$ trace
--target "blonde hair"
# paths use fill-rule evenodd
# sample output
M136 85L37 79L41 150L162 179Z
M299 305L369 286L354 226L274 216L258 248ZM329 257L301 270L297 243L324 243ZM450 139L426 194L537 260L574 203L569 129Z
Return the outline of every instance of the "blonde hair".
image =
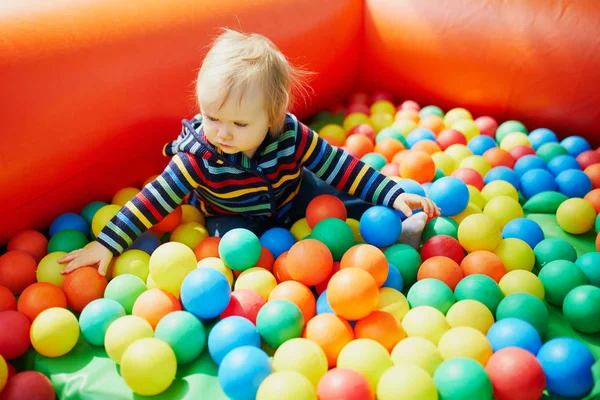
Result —
M311 73L293 66L271 40L259 34L254 33L246 34L230 29L225 29L213 42L210 49L206 55L199 72L196 83L196 96L199 101L200 86L204 77L218 83L225 94L220 107L226 102L231 92L239 88L242 94L252 83L257 83L264 91L266 110L268 114L271 135L275 137L282 133L287 110L296 104L296 94L306 95L306 82Z

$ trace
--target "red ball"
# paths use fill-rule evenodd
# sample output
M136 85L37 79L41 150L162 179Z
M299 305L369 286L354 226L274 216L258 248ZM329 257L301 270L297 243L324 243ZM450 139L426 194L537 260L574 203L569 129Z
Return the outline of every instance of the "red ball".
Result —
M516 163L521 157L522 157L526 155L536 155L536 154L535 150L531 147L523 145L519 145L521 146L516 146L510 149L509 152L513 157Z
M416 102L412 100L405 100L400 106L401 109L409 109L411 110L420 111L421 108L419 104Z
M16 311L2 311L0 314L0 355L6 360L11 360L19 357L26 352L30 345L30 329L31 323L24 314Z
M392 103L394 103L394 99L392 94L390 92L381 90L373 93L369 100L369 105L371 105L374 103L378 101L388 101Z
M304 239L294 244L288 252L285 261L285 265L288 273L291 278L307 286L314 286L324 281L330 276L333 266L333 257L329 249L320 241L313 239Z
M240 316L249 320L254 324L256 324L257 315L262 306L267 302L260 294L252 290L244 289L240 289L238 290L234 290L231 294L231 299L226 309L220 315L221 319L231 316Z
M347 217L347 212L345 204L338 198L332 195L319 195L310 202L306 210L306 219L310 228L314 228L318 222L328 218L337 218L346 221Z
M47 254L48 241L46 237L38 231L32 230L23 230L12 237L8 242L7 247L7 251L21 250L28 253L33 256L37 263Z
M19 298L18 305L18 311L27 316L30 321L32 321L43 311L47 309L56 307L65 308L67 307L67 299L62 289L54 284L46 282L38 282L25 289Z
M56 396L53 386L49 379L41 373L36 371L25 371L16 374L9 379L0 396L1 400L20 400L24 399L47 400L54 400Z
M255 266L256 267L260 267L265 269L271 272L273 268L273 265L275 261L274 257L270 250L264 246L262 246L261 253L260 257Z
M495 138L495 134L498 127L497 121L493 118L489 116L481 116L474 120L475 125L479 128L481 134Z
M23 290L30 285L36 282L36 277L37 263L33 256L23 251L18 250L12 251L0 256L0 285L4 286L10 290L15 295L20 295Z
M399 165L394 163L390 163L385 165L384 166L380 171L380 173L386 176L391 177L395 177L399 176Z
M81 312L85 306L92 301L103 297L105 289L107 285L107 279L99 274L96 268L90 267L84 267L67 274L62 284L62 288L66 296L67 300L68 306L75 311Z
M16 299L12 292L7 288L3 286L0 286L0 312L8 310L16 311L17 305Z
M546 384L546 379L543 368L534 355L523 349L515 347L508 347L495 352L490 358L485 368L492 382L494 393L494 398L498 400L536 400L541 398Z
M368 115L370 115L370 109L366 104L362 103L352 103L345 111L345 116L347 116L353 113L362 113Z
M340 368L334 368L327 372L320 380L317 387L317 396L319 400L373 400L374 396L367 380L363 375L353 370Z
M436 140L442 150L444 150L454 144L461 144L466 145L467 143L466 137L460 131L449 129L445 129L440 132L437 137Z
M466 184L471 185L481 191L485 185L483 177L477 171L470 168L459 168L454 171L451 176L458 178Z
M458 241L453 237L445 235L436 235L427 240L423 245L421 251L421 257L423 261L435 256L444 256L449 258L460 264L465 256L465 251Z
M588 150L581 153L576 157L576 159L580 165L582 170L584 170L591 165L595 164L600 163L600 154L596 151L592 150Z
M358 125L354 127L348 132L347 137L352 136L350 135L360 134L364 135L368 138L373 142L374 145L375 141L375 138L376 134L373 128L368 124L364 123Z

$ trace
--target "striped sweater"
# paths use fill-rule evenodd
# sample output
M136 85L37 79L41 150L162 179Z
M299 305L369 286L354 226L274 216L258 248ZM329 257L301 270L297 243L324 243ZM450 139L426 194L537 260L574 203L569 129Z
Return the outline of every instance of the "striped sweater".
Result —
M188 193L192 194L190 202L208 216L231 214L241 214L266 218L282 218L291 207L291 202L298 193L301 181L301 168L306 168L334 187L373 204L392 206L395 200L403 191L399 185L341 149L331 146L291 114L287 114L283 132L278 138L267 137L251 159L242 153L226 154L209 143L202 131L202 122L199 115L190 121L183 120L183 129L177 140L166 145L164 151L165 155L172 157L164 171L153 181L149 183L113 217L97 237L98 241L106 247L116 256L120 254L140 235L178 207Z

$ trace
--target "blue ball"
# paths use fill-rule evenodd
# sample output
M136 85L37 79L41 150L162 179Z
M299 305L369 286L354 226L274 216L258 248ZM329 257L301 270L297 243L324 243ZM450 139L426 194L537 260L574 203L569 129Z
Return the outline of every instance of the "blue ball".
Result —
M138 237L128 248L128 250L137 249L145 252L150 255L161 245L161 241L157 236L152 233L147 231Z
M395 243L400 237L402 230L402 224L396 213L390 208L383 206L372 206L364 212L360 219L359 226L360 234L367 243L380 248L390 246Z
M560 142L561 146L564 147L571 156L576 157L584 151L591 150L591 146L585 138L578 136L569 136Z
M513 185L518 191L520 188L520 176L513 170L505 166L500 166L492 168L485 176L484 179L484 183L487 184L493 181L500 180L506 181Z
M224 274L217 270L212 268L197 268L190 272L184 279L181 286L180 294L180 298L184 308L197 317L205 320L219 316L225 309L229 303L231 295L231 289L228 281Z
M589 392L592 388L594 384L594 379L592 373L591 368L595 361L593 356L589 349L581 342L575 339L568 337L559 337L548 341L542 346L537 355L537 358L541 365L546 376L546 388L553 394L568 397L579 398Z
M80 215L75 213L64 213L56 218L51 224L49 228L49 235L52 236L58 232L63 230L70 229L76 230L82 233L87 237L90 231L90 226L86 219Z
M403 288L403 281L402 276L398 268L397 268L392 264L388 262L388 275L386 280L381 287L387 287L395 289L401 292Z
M529 154L522 157L515 162L514 170L518 175L522 176L526 172L532 169L548 169L546 162L538 156Z
M327 290L324 290L319 296L317 300L316 307L316 312L317 314L330 313L334 313L329 303L327 296Z
M538 332L531 324L523 320L515 318L507 318L496 322L490 328L487 333L487 338L491 345L494 352L509 347L518 347L528 351L535 356L543 344Z
M410 149L417 141L425 140L430 140L435 141L436 139L435 134L431 130L424 128L417 128L410 132L407 138L407 143Z
M541 146L546 143L554 142L558 142L558 139L555 133L549 129L545 128L539 128L530 132L529 137L530 142L533 148L536 150Z
M492 148L497 147L497 143L492 137L485 135L474 136L468 143L467 146L471 151L475 155L482 155L488 150Z
M242 346L233 350L225 356L218 368L218 380L223 391L227 397L233 400L254 400L259 387L263 380L273 372L269 356L262 349L251 346Z
M290 232L290 231L280 227L276 227L268 230L264 232L260 239L260 243L268 249L276 259L283 253L287 251L296 243L296 239Z
M415 181L410 179L403 178L398 180L397 181L397 182L402 188L406 193L416 194L421 196L425 196L425 191L421 185L419 183Z
M261 344L261 338L255 325L249 320L240 316L231 316L217 322L209 333L207 345L209 352L213 360L217 365L221 363L223 359L231 350L244 346L250 346L260 348Z
M573 156L569 155L562 154L557 156L553 158L549 161L547 166L550 171L554 176L558 176L562 172L569 169L581 169L580 165L577 161Z
M425 193L425 196L427 196L429 195L429 191L433 182L428 182L421 185Z
M556 178L556 183L558 186L558 191L571 198L577 197L578 198L584 198L586 194L592 190L592 184L590 179L583 171L575 169L562 171Z
M454 177L444 177L432 183L429 196L441 210L441 216L455 216L462 212L468 205L470 195L467 187L465 183L459 179Z
M105 298L99 298L87 304L82 311L79 317L79 323L82 334L89 343L96 346L104 346L104 341L106 332L110 325L117 319L126 315L125 309L121 304L114 300Z
M522 175L520 180L521 192L525 198L530 198L536 194L546 191L554 191L558 188L554 177L550 172L545 169L533 169L526 172Z
M545 238L543 231L539 225L535 221L525 218L517 218L507 223L502 230L502 235L503 239L512 238L520 239L526 242L532 249Z

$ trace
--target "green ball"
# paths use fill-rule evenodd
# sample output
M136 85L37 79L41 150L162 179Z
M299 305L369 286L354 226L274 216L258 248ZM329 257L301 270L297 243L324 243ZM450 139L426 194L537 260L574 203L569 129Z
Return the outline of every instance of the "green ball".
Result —
M562 305L566 295L573 289L579 286L586 285L588 282L582 270L578 268L574 262L563 260L557 260L547 263L541 270L538 276L544 287L545 291L545 299L550 303L560 307Z
M221 238L218 247L219 256L222 259L226 266L234 270L242 271L254 267L260 258L262 247L259 239L254 233L247 229L243 228L237 228L229 231Z
M600 288L590 285L582 285L570 291L564 299L563 312L569 323L576 330L586 333L596 333L600 332Z
M99 201L95 201L86 205L82 210L80 214L88 223L91 226L93 218L97 211L108 204L108 203L103 202Z
M598 214L596 218L594 227L595 233L600 233L600 214Z
M291 339L300 337L303 331L304 321L303 315L298 306L291 302L286 300L274 300L268 302L262 306L258 313L256 321L256 326L259 333L263 340L271 347L276 348L286 341Z
M548 331L549 317L548 311L544 302L530 293L514 293L504 298L499 304L496 311L496 322L508 318L515 318L520 319L529 323L537 330L541 337L544 337Z
M443 177L445 177L445 175L441 169L437 168L436 171L436 173L433 179L433 182Z
M178 364L184 364L192 361L199 357L206 345L206 331L201 321L192 314L186 311L175 311L164 316L157 325L155 331L155 338L162 340L168 344L173 349Z
M562 239L551 238L547 238L537 244L534 249L534 254L536 259L535 264L535 268L538 272L549 262L557 260L565 260L575 262L577 258L577 253L574 247L568 242Z
M582 271L584 273L589 284L600 287L600 252L590 252L580 256L575 262L575 263Z
M425 242L434 236L439 235L443 235L450 236L458 240L458 224L453 220L447 217L440 216L432 219L427 223L422 234L422 241Z
M378 153L372 152L373 153L368 153L364 155L360 160L369 165L376 170L379 171L387 164L387 162L386 158L382 155Z
M566 149L558 143L554 142L550 142L544 144L537 149L536 154L541 158L547 163L555 157L559 155L567 155L568 153Z
M407 141L402 132L395 128L391 127L386 127L381 130L376 136L376 143L378 143L385 139L392 138L398 140L408 149Z
M118 303L111 299L99 298L92 301L85 306L78 318L81 332L86 340L93 345L98 346L104 346L104 341L107 330L114 321L126 315L124 308Z
M443 118L444 117L444 113L442 109L437 106L433 105L429 105L424 107L419 111L419 116L421 119L427 117L427 116L436 115Z
M406 244L394 244L385 250L384 254L388 262L397 267L401 274L405 290L411 287L417 280L417 276L418 270L422 262L420 254L412 247Z
M128 315L132 314L132 309L135 302L140 295L147 290L147 286L141 278L132 274L124 274L116 277L109 281L104 293L104 297L114 300L122 305Z
M409 289L407 299L411 308L414 308L420 306L430 306L436 308L445 315L456 301L451 289L443 282L437 279L427 278L418 281Z
M345 221L335 218L327 218L316 224L311 233L311 237L321 242L326 245L332 254L335 261L340 261L345 252L354 245L354 234L350 226Z
M499 125L496 131L496 143L500 143L505 136L511 133L516 132L521 132L527 134L528 132L525 126L521 122L514 120L506 121Z
M474 274L465 277L458 283L455 289L454 294L457 301L465 300L469 299L478 301L483 304L495 315L498 306L504 297L504 296L498 284L493 279L486 275L480 274Z
M61 251L68 253L74 250L80 249L84 247L88 242L88 238L84 234L77 230L71 229L67 229L60 231L53 235L48 244L48 253L57 252Z
M439 365L434 374L433 378L440 396L440 400L463 400L467 399L488 400L493 400L493 387L490 379L483 366L473 359L468 358L456 357L445 361Z

